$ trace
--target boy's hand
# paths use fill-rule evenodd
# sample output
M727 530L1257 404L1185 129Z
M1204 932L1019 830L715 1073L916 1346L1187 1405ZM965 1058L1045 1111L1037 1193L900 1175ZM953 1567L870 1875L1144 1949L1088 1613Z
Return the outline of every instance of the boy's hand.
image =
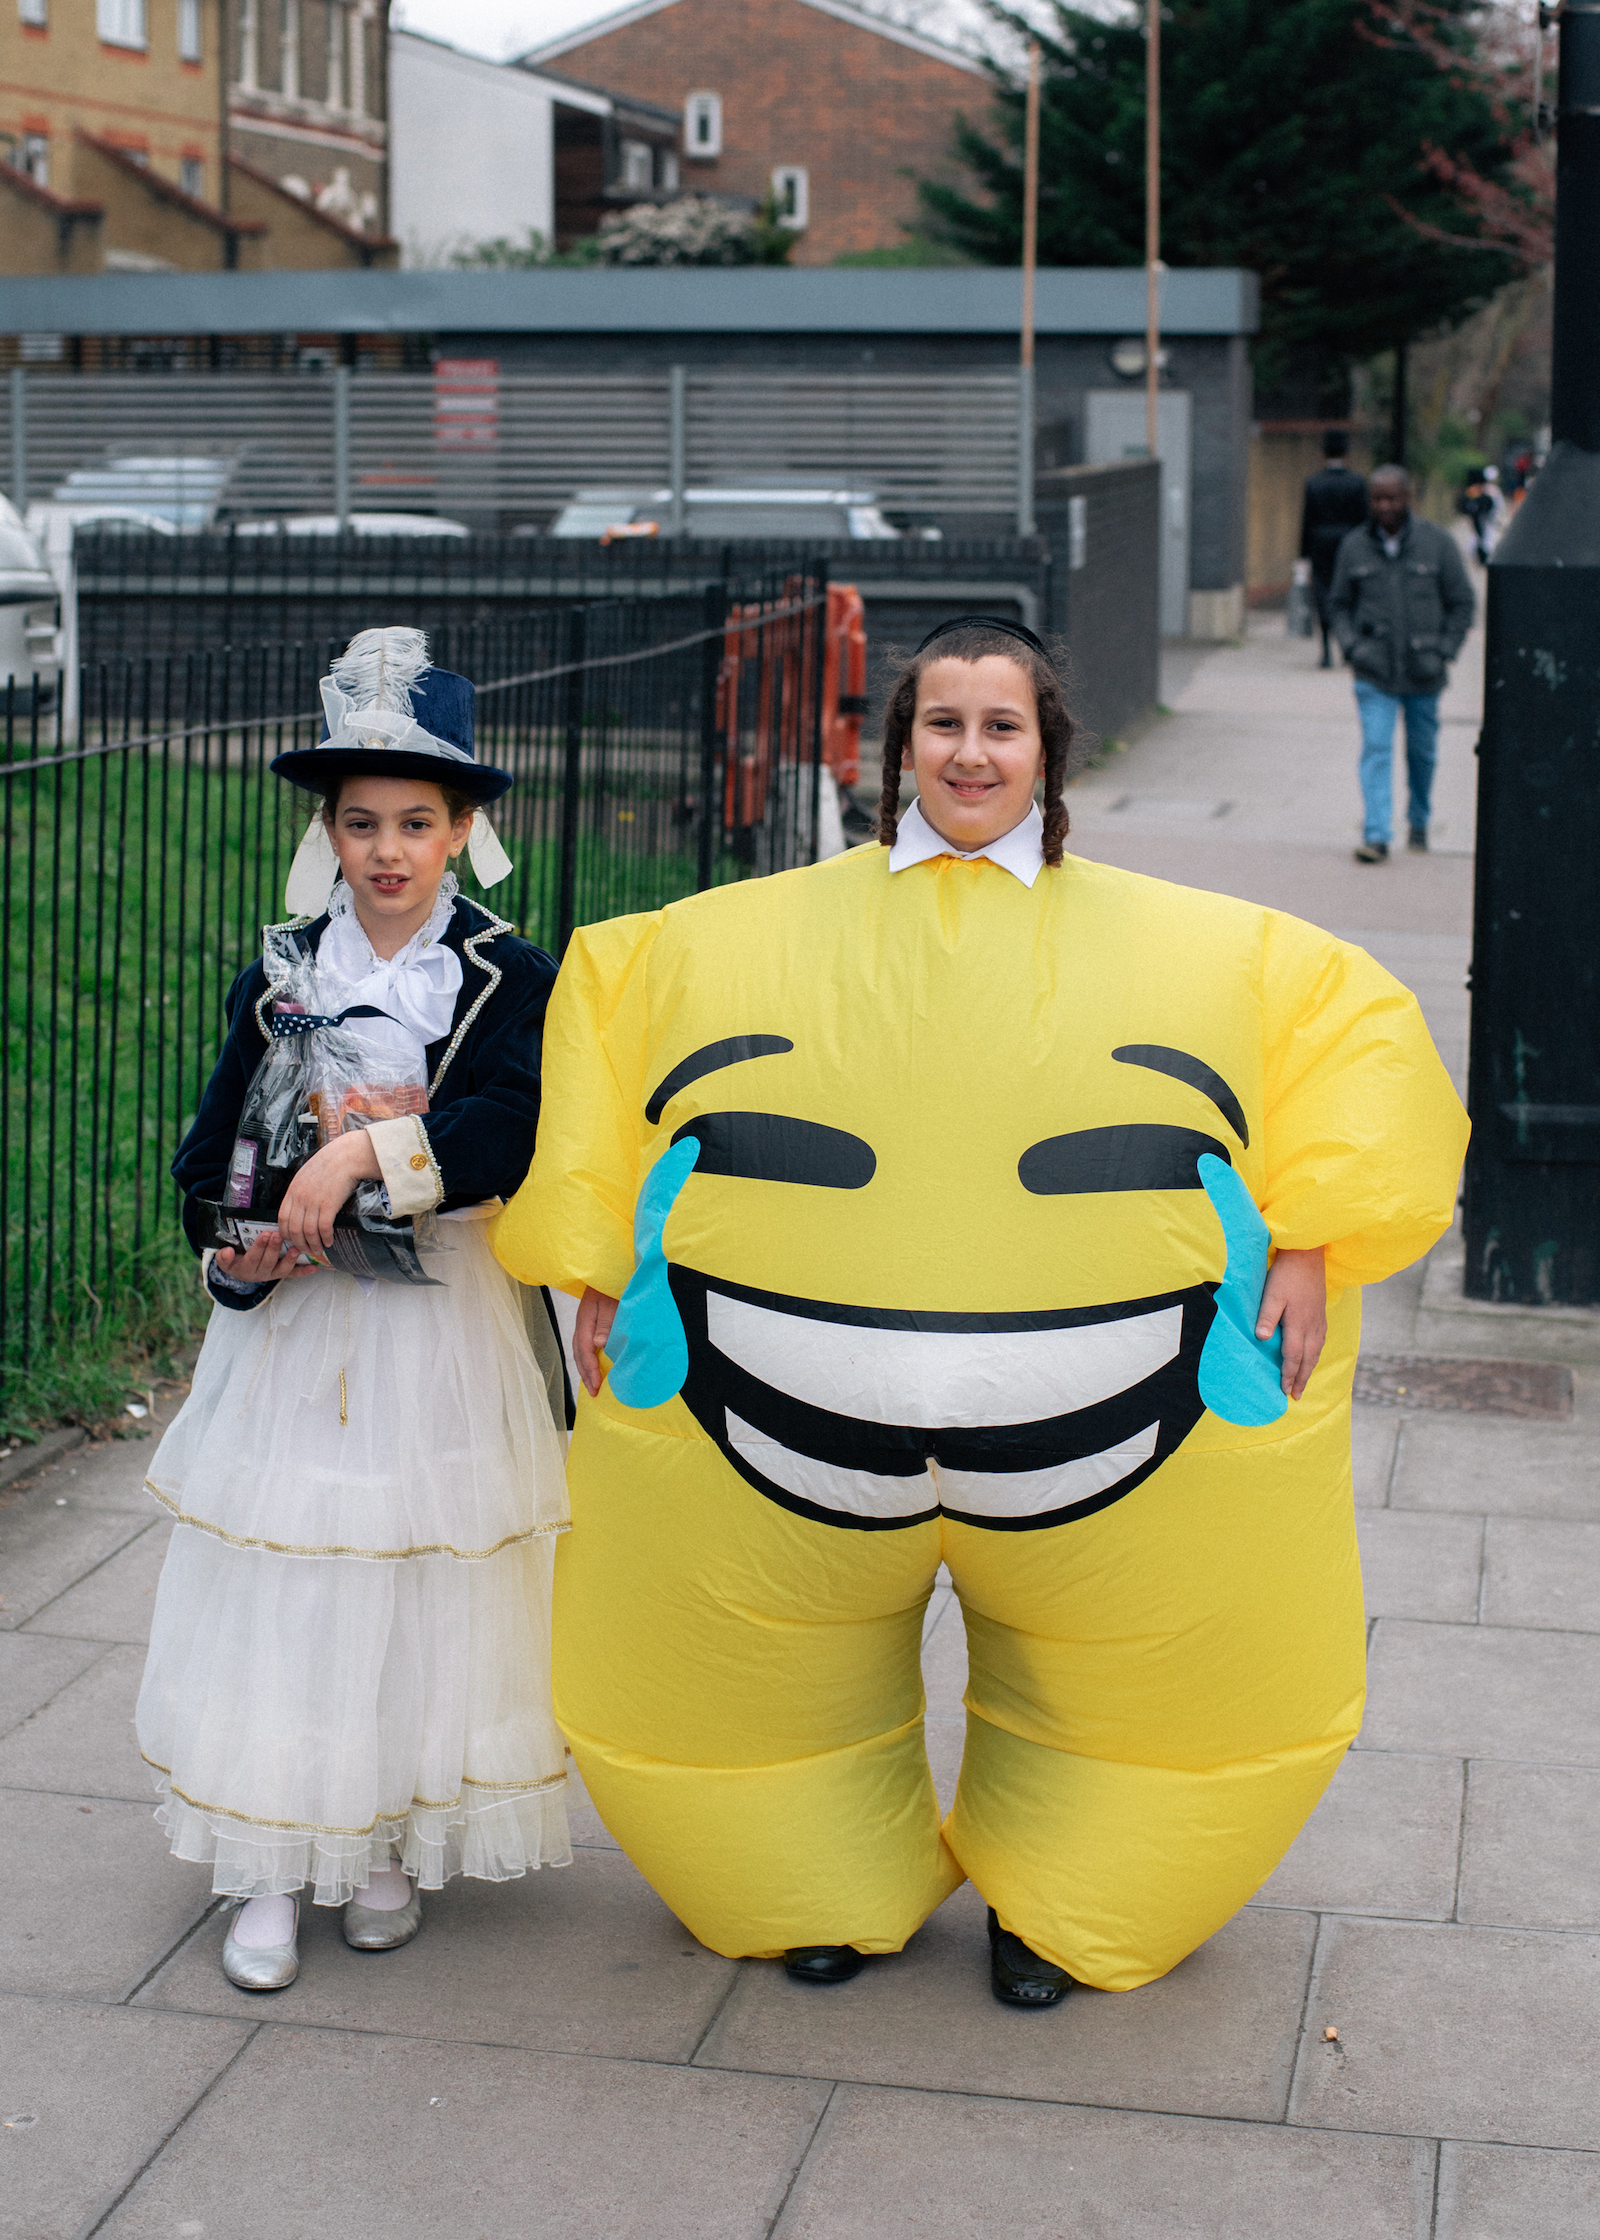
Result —
M617 1299L587 1286L579 1306L573 1344L574 1356L584 1387L592 1398L598 1394L603 1377L599 1356L609 1338L618 1305Z
M1255 1329L1257 1339L1268 1339L1281 1322L1283 1337L1282 1389L1292 1400L1303 1396L1326 1339L1326 1287L1323 1247L1309 1249L1279 1250L1267 1275Z
M342 1134L316 1152L294 1176L278 1211L278 1227L283 1239L296 1253L303 1252L319 1258L331 1245L335 1218L360 1181L382 1179L377 1154L366 1129L353 1129Z

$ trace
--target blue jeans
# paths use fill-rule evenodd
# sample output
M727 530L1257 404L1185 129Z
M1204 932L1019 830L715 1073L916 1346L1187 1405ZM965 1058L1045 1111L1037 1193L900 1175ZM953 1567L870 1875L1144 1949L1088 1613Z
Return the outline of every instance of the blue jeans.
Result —
M1426 831L1430 819L1431 793L1437 758L1439 693L1392 695L1358 676L1354 686L1362 732L1360 779L1364 803L1364 841L1388 845L1392 836L1392 751L1397 715L1404 708L1408 786L1408 825L1412 831Z

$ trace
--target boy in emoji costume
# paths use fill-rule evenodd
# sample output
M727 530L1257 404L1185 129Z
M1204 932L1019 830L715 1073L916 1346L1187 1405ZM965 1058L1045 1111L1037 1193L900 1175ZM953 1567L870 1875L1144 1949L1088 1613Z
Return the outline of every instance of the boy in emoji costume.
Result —
M696 1936L728 1956L846 1950L810 1980L841 1981L865 1953L895 1952L965 1875L990 1902L992 1934L1045 2005L1075 1980L1125 1990L1167 1972L1251 1896L1303 1825L1360 1725L1364 1618L1350 1486L1349 1404L1360 1290L1420 1256L1448 1224L1466 1124L1410 994L1361 951L1281 913L1061 856L1066 717L1044 648L1015 626L964 622L918 656L889 706L882 845L579 932L548 1012L537 1162L500 1224L495 1249L522 1280L620 1298L606 1383L579 1401L554 1619L556 1711L605 1825ZM942 1828L922 1736L921 1620L941 1559L961 1599L971 1657L965 1750L955 1805ZM1271 1239L1287 1276L1325 1248L1328 1345L1308 1388L1255 1333ZM895 825L901 756L913 751L922 802Z

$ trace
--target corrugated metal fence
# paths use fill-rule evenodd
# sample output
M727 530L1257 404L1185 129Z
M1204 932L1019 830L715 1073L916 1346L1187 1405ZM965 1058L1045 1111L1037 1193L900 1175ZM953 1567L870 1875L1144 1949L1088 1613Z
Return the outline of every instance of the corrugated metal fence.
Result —
M219 456L235 462L225 506L236 517L345 510L414 510L512 521L546 518L579 487L667 487L671 478L673 416L670 374L553 377L502 373L493 360L452 360L423 375L333 370L287 374L102 374L20 369L11 380L0 473L15 503L51 497L70 472L122 455ZM895 508L951 514L1008 513L1017 502L1019 389L1013 373L792 375L690 372L683 386L686 481L695 487L780 478L842 478Z

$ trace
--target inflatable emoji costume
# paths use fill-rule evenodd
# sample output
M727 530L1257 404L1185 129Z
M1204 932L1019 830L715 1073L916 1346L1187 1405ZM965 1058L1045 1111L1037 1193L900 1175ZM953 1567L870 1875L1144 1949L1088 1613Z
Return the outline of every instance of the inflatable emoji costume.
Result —
M522 1280L622 1296L606 1385L580 1403L569 1463L574 1529L560 1550L555 1625L556 1711L605 1825L690 1930L722 1954L771 1956L805 1944L894 1952L966 1875L1026 1945L1088 1985L1125 1990L1168 1971L1251 1896L1303 1825L1357 1730L1364 1700L1363 1607L1351 1499L1349 1401L1363 1285L1414 1261L1449 1223L1466 1124L1412 996L1362 952L1284 914L1070 858L1026 884L992 862L941 856L898 872L873 848L581 931L569 950L548 1015L537 1164L497 1231L496 1251ZM971 1660L965 1749L955 1806L942 1826L922 1739L921 1620L941 1559L961 1599ZM1327 1246L1329 1340L1304 1400L1284 1407L1275 1358L1252 1337L1269 1235L1277 1247Z

